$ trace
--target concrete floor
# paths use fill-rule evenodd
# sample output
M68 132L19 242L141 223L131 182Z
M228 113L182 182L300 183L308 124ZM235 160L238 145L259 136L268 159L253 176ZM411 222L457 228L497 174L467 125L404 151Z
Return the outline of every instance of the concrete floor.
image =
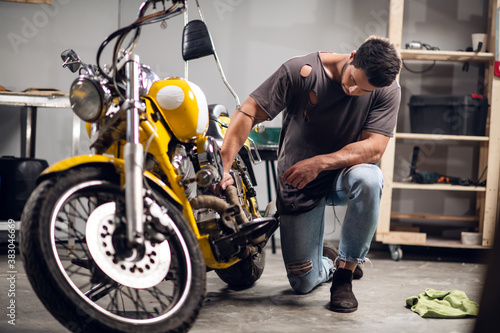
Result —
M471 253L467 250L448 250L417 247L403 248L403 259L398 262L391 260L389 252L382 245L369 253L374 266L366 265L364 278L353 282L353 288L359 302L359 310L349 314L334 313L327 309L329 298L329 285L322 285L307 295L295 295L289 287L280 253L272 254L268 247L265 273L253 288L243 291L230 290L213 272L208 273L207 298L199 316L191 332L195 333L246 332L277 332L382 332L386 333L445 332L471 332L475 322L475 318L455 319L424 319L404 306L406 298L421 293L427 288L442 290L463 290L471 300L479 302L483 284L485 250ZM33 292L19 261L17 262L16 287L16 326L9 325L6 314L8 285L7 280L7 248L2 246L0 256L0 332L26 333L31 332L68 332L45 309Z

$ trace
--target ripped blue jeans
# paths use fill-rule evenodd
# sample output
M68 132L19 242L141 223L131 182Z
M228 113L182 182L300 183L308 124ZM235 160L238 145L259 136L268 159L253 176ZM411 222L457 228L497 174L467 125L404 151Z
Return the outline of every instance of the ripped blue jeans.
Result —
M345 217L341 228L339 251L339 259L354 263L364 263L378 222L383 181L382 173L378 166L370 164L360 164L343 170L335 180L331 190L318 206L307 212L295 215L281 215L280 232L282 253L290 285L296 293L303 294L308 293L320 284L330 280L334 271L334 266L332 260L322 256L324 229L324 221L325 205L341 206L347 206Z

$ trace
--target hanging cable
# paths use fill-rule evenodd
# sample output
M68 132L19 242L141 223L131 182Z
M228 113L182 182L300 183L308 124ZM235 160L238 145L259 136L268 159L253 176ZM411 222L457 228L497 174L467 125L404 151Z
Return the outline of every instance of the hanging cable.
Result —
M425 43L416 42L406 43L406 48L409 49L423 49L432 51L441 50L437 47L435 47ZM410 69L403 60L402 63L404 68L411 73L416 74L422 74L427 72L434 68L436 62L434 59L433 63L426 68L422 70L418 70Z

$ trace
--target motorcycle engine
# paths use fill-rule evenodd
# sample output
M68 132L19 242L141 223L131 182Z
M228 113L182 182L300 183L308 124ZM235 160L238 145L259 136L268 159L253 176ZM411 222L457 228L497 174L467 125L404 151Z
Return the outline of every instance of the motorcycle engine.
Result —
M178 173L182 177L182 181L184 185L186 197L190 200L197 196L197 184L198 183L194 182L195 176L195 168L190 158L188 157L185 146L178 144L175 149L175 154L172 161L172 165L174 166Z
M179 144L176 146L172 162L177 172L182 178L182 182L185 189L186 197L190 200L198 195L198 188L206 188L211 185L220 182L224 172L220 150L217 144L213 138L207 137L202 151L190 155L185 145Z
M229 223L224 223L223 217L231 206L224 198L224 196L220 197L206 189L211 185L217 183L221 180L224 171L219 148L215 141L211 137L207 137L207 139L202 150L195 153L194 148L190 151L189 145L179 144L175 147L175 152L172 158L172 164L175 168L181 177L186 196L193 206L195 217L201 234L207 234L216 239L235 232L235 227ZM242 182L240 174L238 173L232 175L236 181L235 186L238 193L242 193ZM193 198L197 203L193 205Z

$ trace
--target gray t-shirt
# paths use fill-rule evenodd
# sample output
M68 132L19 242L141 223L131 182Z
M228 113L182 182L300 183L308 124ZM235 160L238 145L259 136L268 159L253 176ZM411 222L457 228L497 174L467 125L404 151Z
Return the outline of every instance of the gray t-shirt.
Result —
M395 126L401 98L400 86L396 81L388 87L380 88L362 96L355 97L346 95L340 85L332 80L326 73L320 58L320 52L293 58L285 63L250 95L272 119L282 112L283 119L278 152L278 211L282 214L289 214L305 212L315 207L326 194L339 170L325 171L301 190L285 184L281 180L285 171L297 162L317 155L332 153L351 143L359 141L362 129L391 137ZM313 67L311 73L304 78L299 71L306 65ZM317 98L316 103L312 103L310 99L311 90Z

